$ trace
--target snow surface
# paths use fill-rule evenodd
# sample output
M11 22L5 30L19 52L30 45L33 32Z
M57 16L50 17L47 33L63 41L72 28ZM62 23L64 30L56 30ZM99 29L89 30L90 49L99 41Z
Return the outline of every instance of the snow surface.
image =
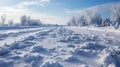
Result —
M0 44L0 67L120 67L120 34L119 30L115 30L113 29L109 30L108 28L102 28L84 27L43 27L41 28L31 28L29 29L17 30L17 32L13 32L14 30L9 31L11 32L6 33L9 30L5 30L6 32L0 32L0 34L5 34L8 36L1 36Z

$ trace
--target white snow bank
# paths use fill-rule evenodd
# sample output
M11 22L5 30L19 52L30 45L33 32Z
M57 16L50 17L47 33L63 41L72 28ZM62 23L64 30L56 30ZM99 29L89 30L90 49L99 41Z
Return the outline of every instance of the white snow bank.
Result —
M36 53L36 52L39 53L47 55L51 55L51 54L48 49L45 48L39 45L33 47L31 52Z
M63 67L61 64L55 61L51 62L47 62L41 65L40 67Z

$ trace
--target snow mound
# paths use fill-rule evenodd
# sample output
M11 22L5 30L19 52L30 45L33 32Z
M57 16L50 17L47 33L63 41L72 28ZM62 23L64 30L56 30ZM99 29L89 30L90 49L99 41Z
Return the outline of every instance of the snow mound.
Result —
M10 35L6 34L0 34L0 40L2 40L8 36Z
M14 67L14 63L13 60L0 60L0 67Z
M18 49L23 49L30 46L34 45L34 43L27 42L23 43L19 42L16 42L12 44L10 48L11 50Z
M51 55L48 49L45 48L39 45L36 45L38 46L34 46L32 49L32 53L33 52L41 53L47 55Z
M56 36L55 35L55 33L53 37L60 37L59 38L58 42L59 41L61 42L74 43L82 43L83 42L93 40L89 37L88 36L87 34L79 34L75 33L71 30L66 29L62 28L60 28L58 32L57 30L56 33L57 31Z
M23 44L27 45L31 45L31 46L35 44L35 42L29 41L23 41L25 42Z
M44 58L42 56L35 54L29 54L24 56L24 60L25 62L30 63L34 61L40 61Z
M63 28L59 28L56 30L56 34L62 35L66 33L68 33L66 35L72 34L73 32L74 31L67 29Z
M73 44L69 44L69 45L66 46L72 48L73 48L77 47Z
M82 40L78 37L80 36L77 36L73 34L74 35L63 35L60 39L61 42L69 42L76 43L80 43Z
M83 49L87 49L96 50L101 50L107 47L103 46L96 42L86 42L85 44L81 45L82 50Z
M65 59L66 62L75 63L79 63L84 64L86 62L84 62L80 60L78 60L80 59L74 56L71 56Z
M33 36L30 36L24 40L32 40L36 38Z
M34 45L36 43L31 41L30 41L26 39L25 40L12 43L13 44L9 46L10 48L10 50L19 49L23 49ZM30 37L31 37L31 36L30 35ZM28 36L28 38L29 38L29 37Z
M0 56L2 56L8 54L10 51L8 47L1 47L0 50Z
M41 65L40 67L63 67L60 63L53 61L55 62L47 62Z
M17 55L12 55L8 57L8 59L19 60L22 58L21 56Z
M120 47L109 47L105 49L101 52L100 57L101 57L100 62L101 62L103 66L108 67L112 66L113 67L120 67Z
M48 31L42 31L44 32L40 32L35 35L39 36L44 36L48 35Z
M96 55L96 51L91 50L87 49L84 49L78 48L76 49L72 52L74 56L75 55L81 56L80 55L82 56L89 57L95 57Z

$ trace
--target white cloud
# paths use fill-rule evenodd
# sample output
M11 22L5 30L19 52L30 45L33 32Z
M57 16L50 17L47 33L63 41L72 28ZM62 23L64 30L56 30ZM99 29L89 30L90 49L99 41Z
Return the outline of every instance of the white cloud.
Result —
M66 10L65 12L69 14L80 14L84 13L84 11L90 10L99 12L103 12L107 10L111 10L111 7L117 2L112 2L114 3L110 3L98 5L91 7L79 10Z
M26 6L31 5L37 4L37 1L29 1L27 2L28 1L20 3L20 5Z
M19 7L25 7L29 6L34 5L42 7L45 7L45 4L50 2L52 0L24 0L26 1L22 1L16 5Z
M45 6L44 3L41 3L37 1L24 1L26 2L22 2L17 5L19 7L25 7L33 5L38 5L36 6L44 7Z
M40 2L50 2L50 0L40 0Z
M1 15L5 14L6 16L7 21L8 21L12 19L16 22L20 22L20 17L23 15L31 16L31 17L39 19L44 23L57 24L65 24L67 21L68 17L64 17L54 16L42 13L35 12L27 8L16 7L14 6L12 7L0 7L0 15Z

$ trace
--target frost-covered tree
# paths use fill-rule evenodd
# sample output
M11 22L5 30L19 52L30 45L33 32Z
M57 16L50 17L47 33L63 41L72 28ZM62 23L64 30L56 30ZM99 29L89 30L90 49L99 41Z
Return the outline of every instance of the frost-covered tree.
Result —
M86 21L84 16L82 15L81 15L77 17L72 17L68 23L69 26L82 26L86 25L85 21Z
M4 26L5 25L6 17L7 16L3 15L2 14L1 19L2 24L0 25Z
M38 26L42 24L40 20L38 19L31 19L29 23L29 26Z
M116 3L118 4L114 4L112 8L111 17L112 21L113 21L115 26L119 27L120 23L120 3Z
M31 16L27 16L26 20L27 18L26 22L26 26L30 26L31 24Z
M86 11L81 15L77 17L72 17L68 24L68 25L79 26L87 26L94 25L98 26L102 25L102 20L101 15L97 12L89 10Z
M27 16L25 15L24 14L21 18L21 25L24 26L27 24Z
M13 25L13 20L9 20L11 21L8 21L10 27L11 26Z
M77 23L75 15L74 17L72 17L68 23L69 26L77 26Z
M24 26L40 26L42 24L40 20L38 19L33 19L29 16L25 16L25 15L21 17L21 25Z
M76 17L72 17L70 21L71 25L73 26L77 26L77 24Z
M82 15L78 17L77 20L77 25L80 26L85 26L86 25L86 21L85 16Z
M71 22L67 22L68 27L69 26L72 26Z
M88 26L93 25L102 25L102 20L101 16L98 12L89 10L87 10L84 14L84 15L86 19L86 23Z

